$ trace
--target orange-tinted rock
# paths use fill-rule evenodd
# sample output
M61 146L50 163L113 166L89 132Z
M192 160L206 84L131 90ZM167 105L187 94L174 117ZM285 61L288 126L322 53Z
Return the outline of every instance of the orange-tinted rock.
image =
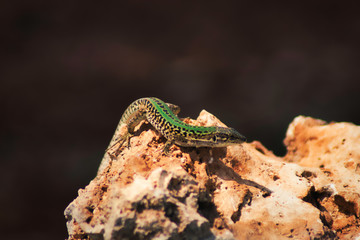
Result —
M295 162L301 166L306 167L316 175L306 177L314 184L314 190L312 194L312 202L323 212L325 212L323 220L337 233L338 237L351 239L356 236L360 238L360 220L359 222L360 211L360 127L350 123L335 123L325 124L325 122L307 117L299 116L290 124L286 137L284 141L289 151L285 157L286 161Z
M304 239L345 237L350 238L360 236L359 227L359 169L360 127L346 123L326 124L322 121L310 118L298 117L291 123L285 141L289 153L283 158L277 157L259 142L247 143L225 148L203 149L172 147L169 156L165 157L160 154L166 140L148 124L143 124L135 137L131 138L131 148L124 147L118 157L114 159L105 154L96 177L85 189L79 191L79 195L65 210L69 235L69 239L89 238L96 239L205 239ZM224 126L217 118L203 110L197 120L185 119L187 123L198 125L213 125Z

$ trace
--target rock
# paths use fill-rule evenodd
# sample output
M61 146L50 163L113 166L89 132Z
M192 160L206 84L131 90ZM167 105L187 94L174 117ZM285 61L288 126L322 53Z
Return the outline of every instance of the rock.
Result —
M314 185L313 191L309 196L312 204L318 207L323 214L322 221L341 238L351 239L360 236L359 222L360 212L360 127L350 123L333 123L327 124L323 121L301 116L296 118L290 125L285 138L284 142L288 149L288 152L284 159L290 162L294 162L303 167L309 170L305 177L311 181Z
M359 205L360 181L360 127L347 123L335 123L327 124L323 121L299 116L291 123L284 141L289 152L282 158L276 156L259 142L246 143L225 148L184 148L173 145L167 157L160 154L166 140L146 122L139 126L138 134L131 139L131 148L124 147L117 158L111 158L109 154L105 154L96 177L83 190L79 190L79 195L65 210L69 239L288 239L322 239L353 238L360 237ZM195 125L211 125L226 126L214 116L203 110L197 120L185 119L187 123Z

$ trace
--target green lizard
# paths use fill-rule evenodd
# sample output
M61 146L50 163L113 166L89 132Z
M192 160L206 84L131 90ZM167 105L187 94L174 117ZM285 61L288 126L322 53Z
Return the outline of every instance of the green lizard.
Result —
M159 99L154 97L150 97L146 98L142 98L135 101L128 107L122 116L115 132L114 136L109 145L108 150L119 143L119 146L115 152L115 156L119 155L119 150L125 141L128 141L128 147L130 144L130 139L134 133L134 129L141 121L146 119L152 126L164 136L167 140L163 149L163 153L167 155L170 147L174 144L184 147L223 147L236 144L239 144L247 140L246 138L232 128L212 126L207 127L203 126L195 126L187 124L182 121L176 116L181 109L177 106L172 104L166 103ZM127 124L127 133L118 137L120 129L123 124Z

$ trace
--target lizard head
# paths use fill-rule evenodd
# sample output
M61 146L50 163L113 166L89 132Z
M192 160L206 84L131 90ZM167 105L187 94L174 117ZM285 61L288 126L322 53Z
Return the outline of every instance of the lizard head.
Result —
M245 137L235 130L236 129L230 128L220 127L216 127L216 130L214 134L211 139L217 146L225 146L242 143L246 141L246 137Z

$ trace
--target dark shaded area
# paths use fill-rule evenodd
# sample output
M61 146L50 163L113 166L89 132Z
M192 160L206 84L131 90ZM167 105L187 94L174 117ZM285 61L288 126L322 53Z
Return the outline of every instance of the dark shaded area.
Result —
M253 197L251 192L249 190L244 197L242 202L239 205L237 211L234 212L231 217L231 220L235 223L240 220L241 214L241 210L242 212L243 207L245 207L245 205L251 205L251 202Z
M62 239L67 236L63 210L77 194L78 188L84 187L95 175L104 151L124 110L132 101L145 96L154 96L182 107L181 117L189 116L195 118L203 108L214 114L224 122L246 136L250 141L256 139L280 156L285 153L282 141L289 122L300 113L330 121L348 121L360 124L359 98L360 56L359 45L360 19L356 2L327 1L295 2L285 1L281 3L245 1L227 1L221 4L208 2L138 1L91 2L87 1L16 1L1 3L0 105L2 110L0 143L1 159L1 226L3 239Z
M357 215L357 207L355 202L345 200L341 195L335 195L335 199L334 197L335 203L339 206L339 210L344 213L348 215Z

